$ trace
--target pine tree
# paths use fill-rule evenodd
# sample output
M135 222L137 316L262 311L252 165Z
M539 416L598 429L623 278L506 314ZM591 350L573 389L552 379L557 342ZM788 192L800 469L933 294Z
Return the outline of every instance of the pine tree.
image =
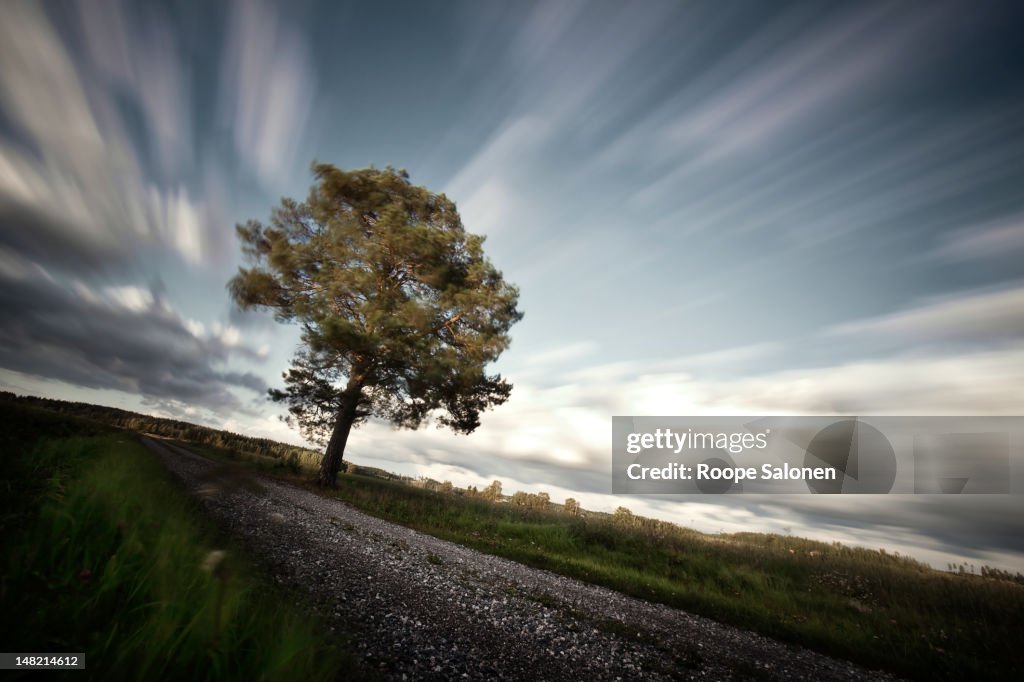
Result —
M284 197L266 225L254 220L236 228L250 267L241 268L228 287L239 307L272 309L279 321L301 324L302 345L285 377L285 389L271 389L271 398L288 405L290 425L297 426L306 438L326 445L319 476L320 485L334 486L351 428L372 415L406 428L417 428L438 411L437 422L465 434L477 428L481 411L506 402L513 386L499 375L486 375L485 367L510 345L509 328L523 316L517 308L518 292L487 259L482 248L484 237L465 232L454 203L444 196L411 184L405 171L368 169L345 171L328 164L312 165L317 181L303 203Z

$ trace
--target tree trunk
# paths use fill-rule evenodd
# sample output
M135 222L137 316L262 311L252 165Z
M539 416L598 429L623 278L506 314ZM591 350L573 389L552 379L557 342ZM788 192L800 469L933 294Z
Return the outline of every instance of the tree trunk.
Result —
M359 390L353 392L347 390L342 402L331 437L321 463L318 482L321 487L336 487L337 476L342 462L347 441L350 431L355 419L359 396Z

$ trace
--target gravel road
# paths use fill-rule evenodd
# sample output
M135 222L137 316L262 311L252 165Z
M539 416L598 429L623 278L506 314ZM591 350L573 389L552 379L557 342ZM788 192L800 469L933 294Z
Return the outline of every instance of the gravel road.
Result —
M278 582L307 590L322 611L355 636L364 665L385 679L406 680L463 679L534 680L730 679L837 680L893 679L885 675L671 608L628 597L613 591L495 557L364 514L350 506L242 469L217 463L163 441L143 437L143 441L196 496L219 523L258 555Z

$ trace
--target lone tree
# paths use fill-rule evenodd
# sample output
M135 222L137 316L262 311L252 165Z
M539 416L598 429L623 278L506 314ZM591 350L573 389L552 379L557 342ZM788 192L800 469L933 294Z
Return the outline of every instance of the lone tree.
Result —
M285 378L285 390L271 389L270 398L288 404L290 426L298 426L305 437L326 446L319 473L319 484L334 487L351 428L373 414L405 428L417 428L437 410L439 423L466 434L478 427L480 412L506 401L513 387L499 375L487 375L484 368L510 345L509 330L523 315L517 308L518 292L487 259L482 248L484 237L465 232L454 203L445 196L411 184L405 171L369 169L345 171L328 164L313 163L316 181L304 203L286 197L272 211L269 226L253 220L236 227L248 263L229 281L229 291L239 307L272 309L278 321L300 323L302 343Z

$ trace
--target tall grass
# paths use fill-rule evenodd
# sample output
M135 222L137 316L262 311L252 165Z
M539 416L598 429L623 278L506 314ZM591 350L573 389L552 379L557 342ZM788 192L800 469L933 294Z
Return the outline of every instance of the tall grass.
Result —
M326 623L295 604L295 598L268 586L236 548L224 545L183 492L145 449L125 433L42 442L31 448L24 443L5 453L5 483L36 491L20 499L21 507L5 517L21 519L20 529L5 528L5 556L0 593L3 614L0 637L7 651L86 652L87 674L94 679L334 680L352 662L342 645L328 641Z

